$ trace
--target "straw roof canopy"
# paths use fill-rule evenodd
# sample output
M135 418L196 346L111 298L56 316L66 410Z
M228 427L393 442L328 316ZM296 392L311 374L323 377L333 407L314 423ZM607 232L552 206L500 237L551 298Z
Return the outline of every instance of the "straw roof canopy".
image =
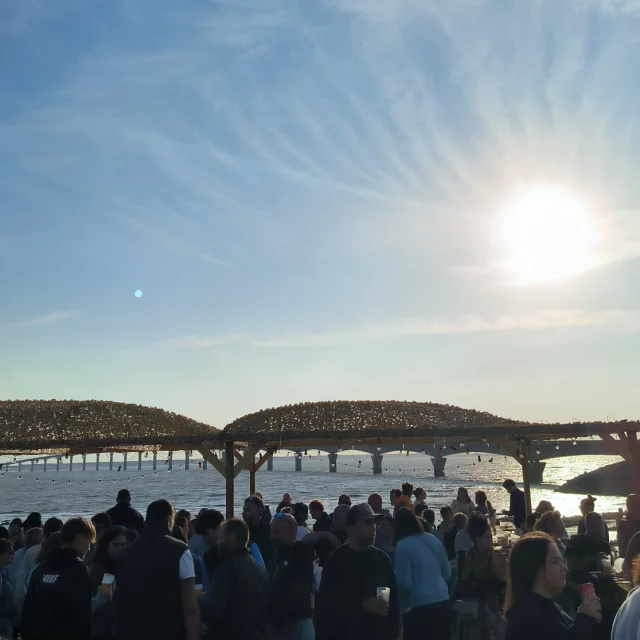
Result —
M621 426L611 423L536 424L499 417L487 412L464 409L457 406L423 402L383 401L336 401L331 402L305 403L264 410L242 417L227 425L222 434L225 440L240 440L283 447L334 441L353 443L383 441L400 442L407 439L439 439L450 437L471 440L478 438L498 437L539 439L576 437L596 434L602 429L613 431Z
M61 453L74 450L83 451L137 450L158 448L167 449L186 448L190 443L217 442L220 431L207 425L174 413L139 405L93 400L86 401L29 400L25 401L0 401L0 454Z

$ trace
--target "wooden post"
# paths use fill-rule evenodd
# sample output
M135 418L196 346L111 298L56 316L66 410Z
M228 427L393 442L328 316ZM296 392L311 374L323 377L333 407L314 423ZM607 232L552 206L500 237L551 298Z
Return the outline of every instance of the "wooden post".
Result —
M519 460L522 467L523 484L525 497L525 506L527 515L532 513L531 486L529 468L529 454L530 444L528 440L525 440L524 444L521 445L520 452L525 457Z
M250 466L250 473L249 494L254 495L256 491L256 472L255 457Z
M226 467L225 471L226 479L226 515L227 519L234 517L234 482L235 478L234 467L234 441L228 441L225 443L226 463Z

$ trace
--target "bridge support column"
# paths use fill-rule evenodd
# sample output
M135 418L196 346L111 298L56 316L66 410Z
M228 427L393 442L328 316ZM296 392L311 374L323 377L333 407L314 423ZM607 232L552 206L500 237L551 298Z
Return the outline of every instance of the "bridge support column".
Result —
M184 461L185 470L188 470L190 467L190 455L189 451L185 451L185 463Z
M445 477L445 467L447 459L442 456L437 457L432 457L431 460L434 470L434 477L438 478Z
M153 454L153 463L152 467L154 471L157 469L157 451L154 451Z
M96 456L96 471L99 471L100 467L100 453L97 453Z
M376 453L371 455L373 466L373 474L376 475L382 474L382 468L383 454L379 453Z
M44 458L43 471L44 472L48 471L47 470L47 462L48 462L47 458Z
M34 470L34 462L36 461L32 460L31 463L31 472L35 471Z
M56 457L56 471L59 472L60 470L60 461L61 461L60 457Z
M124 454L124 459L123 468L126 472L127 468L128 458L128 454L126 451Z
M273 471L273 456L269 458L267 462L267 471Z
M73 455L70 454L69 457L69 471L72 471L73 465Z
M109 470L112 471L113 471L113 465L114 453L112 452L110 453L109 462Z
M18 465L18 472L21 473L22 462L19 462Z
M528 463L530 483L535 484L543 484L543 474L546 466L546 462L542 461L529 461Z
M208 468L208 460L205 458L203 458L202 467L205 472Z
M82 470L83 472L86 471L86 454L83 454L82 459Z
M173 452L169 452L168 461L168 470L172 470L173 460Z
M137 467L140 472L142 469L142 457L143 453L144 452L140 451L138 453L138 463Z
M301 452L296 452L295 457L295 471L297 472L301 472L302 470L302 456Z
M329 472L333 473L337 472L337 460L338 454L336 453L329 453L328 455L330 466Z

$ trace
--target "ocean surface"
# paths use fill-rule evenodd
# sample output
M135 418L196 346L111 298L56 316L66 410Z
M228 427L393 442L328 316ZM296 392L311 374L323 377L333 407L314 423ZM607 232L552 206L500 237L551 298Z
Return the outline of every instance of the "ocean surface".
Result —
M129 459L127 470L116 471L117 464L122 464L122 457L116 457L113 471L108 470L108 462L103 454L99 472L95 468L95 456L88 456L84 473L80 456L75 456L72 471L67 460L63 458L60 471L55 472L55 460L50 460L45 473L40 462L31 472L30 463L24 464L19 474L17 464L0 471L0 521L5 522L14 517L25 517L30 511L40 511L45 518L54 515L64 518L75 515L90 516L114 506L117 490L124 488L130 489L135 507L143 513L150 501L161 498L168 498L177 509L185 508L194 513L204 506L225 511L225 480L210 466L206 471L198 468L198 457L192 457L189 470L184 469L184 454L174 454L172 471L159 457L155 473L150 458L143 460L142 470L138 470L137 454ZM328 457L311 451L302 460L302 472L295 472L293 454L274 457L274 471L268 471L266 463L256 474L256 489L264 494L266 503L275 506L287 491L292 493L295 501L323 500L328 509L334 509L340 494L348 493L354 502L365 501L370 493L379 492L388 506L389 490L407 480L426 489L428 505L436 511L455 498L458 487L463 486L471 492L483 489L496 509L508 508L508 495L501 486L506 477L521 482L520 465L512 458L500 456L465 454L448 456L445 478L434 478L429 454L384 454L382 475L373 476L370 454L349 451L338 454L337 473L329 473ZM535 506L540 499L550 500L565 517L579 515L579 501L583 496L555 493L556 487L577 475L616 462L617 458L609 456L555 458L548 461L544 476L544 484L533 486L532 499ZM243 500L248 494L249 474L243 471L235 480L236 514L240 513ZM612 512L624 506L624 498L597 496L597 511Z

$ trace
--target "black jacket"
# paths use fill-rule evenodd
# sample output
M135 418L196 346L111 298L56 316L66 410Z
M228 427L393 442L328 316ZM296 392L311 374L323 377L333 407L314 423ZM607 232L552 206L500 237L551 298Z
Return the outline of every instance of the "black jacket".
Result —
M144 517L128 503L119 503L107 511L107 513L111 519L111 525L117 525L136 530L138 533L142 533L144 526Z
M513 518L515 527L521 528L526 519L526 511L525 496L523 492L516 487L512 491L510 495L510 506L509 513Z
M22 637L26 640L89 640L91 635L91 590L89 572L75 550L70 548L56 548L51 550L51 556L48 561L36 567L31 577L24 604L22 619Z
M507 623L505 640L591 640L596 638L597 625L594 619L583 614L577 614L575 622L551 599L542 597L531 592L526 598L519 602L506 613Z
M269 579L266 570L255 562L247 549L242 549L226 557L221 557L221 561L213 576L204 619L208 629L208 636L216 640L264 640L266 632L267 606Z
M291 547L279 549L275 556L274 565L268 603L268 617L270 624L277 628L312 617L311 597L314 581L314 553L310 547L298 541Z
M328 531L332 532L334 528L333 525L333 521L330 515L323 510L321 517L316 520L313 526L313 531L316 532Z
M269 571L272 567L274 552L271 540L270 529L270 525L261 521L258 525L250 529L250 543L255 543L258 547L265 563L265 566Z

